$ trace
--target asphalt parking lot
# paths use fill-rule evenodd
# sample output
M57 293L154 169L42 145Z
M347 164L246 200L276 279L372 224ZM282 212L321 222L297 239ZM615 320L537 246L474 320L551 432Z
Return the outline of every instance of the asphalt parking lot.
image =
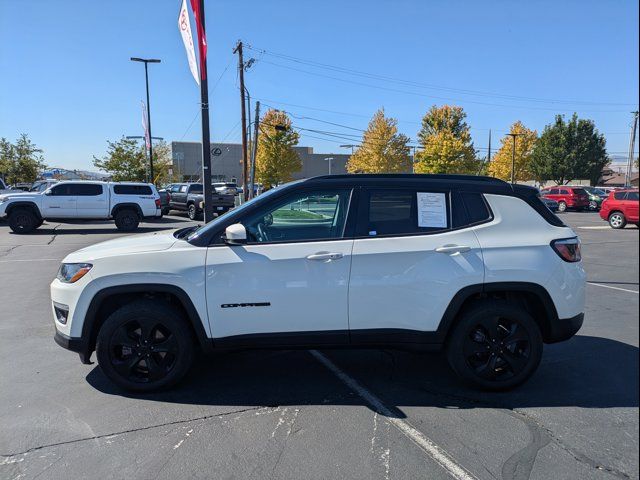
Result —
M82 365L76 355L54 344L48 287L63 257L76 249L121 235L111 223L75 224L45 224L32 235L13 235L5 222L0 227L0 479L61 478L167 479L182 478L410 478L545 479L638 478L638 443L639 231L634 226L615 232L594 213L568 213L561 216L582 237L584 263L589 277L585 324L577 336L565 343L546 346L541 366L530 382L512 392L493 394L468 390L455 378L440 355L385 351L267 351L235 352L200 358L188 378L174 391L137 397L114 388L95 365ZM155 223L144 223L139 233L190 225L186 217L172 216Z

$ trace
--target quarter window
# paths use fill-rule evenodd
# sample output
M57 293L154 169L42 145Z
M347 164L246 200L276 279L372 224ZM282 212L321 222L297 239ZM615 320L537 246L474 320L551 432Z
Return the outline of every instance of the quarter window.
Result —
M246 227L249 243L284 242L289 242L343 238L350 195L350 190L342 189L327 190L308 192L297 192L265 207L252 214L240 222Z
M474 224L486 221L491 219L491 213L482 194L478 193L473 193L463 192L461 194L467 211L469 224Z
M203 192L203 186L200 184L194 184L189 186L189 193L194 194L202 194Z
M637 192L628 192L626 199L626 200L631 201L638 201L639 199L639 193Z

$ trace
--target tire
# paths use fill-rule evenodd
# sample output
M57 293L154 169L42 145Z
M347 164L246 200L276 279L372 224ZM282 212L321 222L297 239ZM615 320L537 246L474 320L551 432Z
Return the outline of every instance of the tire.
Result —
M27 208L17 208L12 210L8 218L9 225L12 231L18 234L29 234L41 225L40 221L32 210Z
M610 225L614 229L622 229L626 227L627 221L623 213L618 211L610 213L608 220Z
M161 211L162 215L169 215L170 211L171 210L167 207L164 208L163 207Z
M170 388L179 382L188 372L193 362L195 350L195 342L187 321L180 312L166 303L149 300L137 300L118 309L106 319L98 334L96 346L96 355L100 368L111 381L121 388L136 392L149 392Z
M558 212L562 213L566 212L567 208L568 208L566 202L562 201L559 201L558 204Z
M590 200L588 209L592 211L597 211L599 210L598 205L596 201L591 201Z
M447 343L447 358L451 367L458 376L468 383L483 390L500 391L511 389L527 380L536 370L542 357L543 341L540 329L530 314L520 307L502 300L493 300L481 303L465 311L455 326Z
M115 216L115 224L118 230L126 232L130 232L134 231L138 228L139 224L139 217L136 211L132 209L122 209L117 212Z
M197 220L200 216L200 214L195 204L190 204L188 207L188 218L191 220Z

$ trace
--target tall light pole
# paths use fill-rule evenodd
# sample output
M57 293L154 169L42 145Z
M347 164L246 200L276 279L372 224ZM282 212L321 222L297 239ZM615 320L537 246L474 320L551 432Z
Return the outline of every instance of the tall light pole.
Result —
M140 62L144 63L145 67L146 96L147 101L146 105L147 109L147 125L149 140L149 160L150 178L150 182L153 183L154 181L153 162L153 150L151 136L152 138L151 127L150 104L149 88L148 73L148 63L159 63L162 61L158 59L146 59L135 57L131 57L130 60L136 62Z
M328 157L323 159L326 161L328 161L329 167L329 175L333 174L332 173L332 161L335 159L332 157Z
M512 158L511 180L511 184L515 184L515 163L516 141L516 137L524 135L521 133L508 133L507 135L512 137L513 141Z

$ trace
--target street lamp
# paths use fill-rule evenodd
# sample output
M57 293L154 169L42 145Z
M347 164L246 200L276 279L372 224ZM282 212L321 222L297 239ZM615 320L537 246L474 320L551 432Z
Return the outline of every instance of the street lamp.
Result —
M130 60L136 62L140 62L144 63L145 67L146 96L147 100L147 125L149 140L149 156L150 176L150 180L153 184L154 177L153 172L153 161L152 138L151 128L150 109L149 89L148 74L148 63L159 63L162 61L158 59L146 59L135 57L131 57Z
M511 178L511 183L515 185L515 163L516 141L516 137L524 135L523 133L508 133L507 135L512 137L513 139L512 159Z
M353 156L354 150L354 148L358 146L359 145L348 144L344 144L346 145L340 145L340 148L351 148L351 153Z
M328 158L324 158L324 160L329 162L329 175L333 174L332 173L332 162L334 158L332 157L326 157Z

